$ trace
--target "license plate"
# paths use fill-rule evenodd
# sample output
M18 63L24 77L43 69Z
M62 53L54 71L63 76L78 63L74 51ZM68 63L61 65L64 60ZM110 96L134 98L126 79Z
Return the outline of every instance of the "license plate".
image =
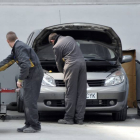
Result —
M87 93L87 99L97 99L97 93Z

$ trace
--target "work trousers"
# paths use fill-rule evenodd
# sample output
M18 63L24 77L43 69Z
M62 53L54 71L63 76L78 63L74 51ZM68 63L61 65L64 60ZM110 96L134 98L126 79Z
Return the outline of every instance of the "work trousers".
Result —
M78 59L80 60L75 60L73 63L65 64L64 69L64 81L66 86L65 101L65 114L64 119L67 120L74 120L72 119L79 120L84 120L85 109L86 105L87 85L87 79L86 68L86 64L84 60L82 60Z
M39 97L41 84L43 76L43 71L41 66L39 65L40 66L35 66L35 67L30 69L30 72L28 77L24 80L23 87L24 91L23 98L24 103L25 119L25 124L32 127L37 130L42 128L40 124L38 115L37 102Z

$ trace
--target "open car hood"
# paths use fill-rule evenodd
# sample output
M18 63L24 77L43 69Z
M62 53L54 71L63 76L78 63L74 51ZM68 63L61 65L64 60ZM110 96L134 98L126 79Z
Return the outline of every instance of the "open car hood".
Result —
M121 64L122 60L122 47L120 38L118 36L112 28L110 27L105 26L101 25L94 24L88 23L68 23L64 24L61 24L44 28L40 34L38 35L33 44L33 47L36 52L37 52L40 46L45 44L49 43L48 41L48 37L50 33L55 32L61 35L66 36L72 36L74 39L79 40L91 40L105 44L107 47L114 51L117 57L117 59Z

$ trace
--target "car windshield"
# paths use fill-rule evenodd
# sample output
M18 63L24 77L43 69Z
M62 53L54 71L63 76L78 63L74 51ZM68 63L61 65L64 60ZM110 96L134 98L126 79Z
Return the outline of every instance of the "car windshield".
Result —
M96 43L91 41L85 41L77 40L77 42L79 46L80 47L84 57L87 58L94 60L112 60L116 57L115 56L114 52L110 49L104 46L99 44L100 43Z
M98 43L96 43L92 41L88 41L76 40L76 43L77 41L79 47L80 47L84 57L86 58L84 59L93 60L91 61L96 60L114 60L115 56L114 52L110 49L101 45ZM37 50L37 54L40 60L46 60L50 61L51 60L55 60L55 57L53 52L52 45L48 44L47 44L43 46L40 46L38 52Z

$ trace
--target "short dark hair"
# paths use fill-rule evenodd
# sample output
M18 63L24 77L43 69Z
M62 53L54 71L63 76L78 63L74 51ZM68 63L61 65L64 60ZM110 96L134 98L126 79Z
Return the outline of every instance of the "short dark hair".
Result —
M16 32L11 31L9 32L8 32L6 36L7 40L11 41L9 42L14 42L17 38L17 37L15 33Z
M57 38L58 34L56 33L51 33L48 38L49 43L51 43L51 40L55 40Z

